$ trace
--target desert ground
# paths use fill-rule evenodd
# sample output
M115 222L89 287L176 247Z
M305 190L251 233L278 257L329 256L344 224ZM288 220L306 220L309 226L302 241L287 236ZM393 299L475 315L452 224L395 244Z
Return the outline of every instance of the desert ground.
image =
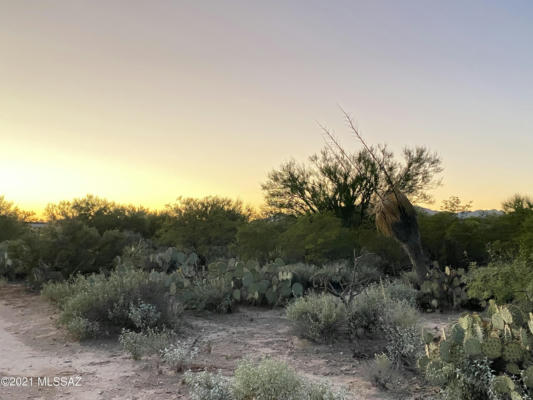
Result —
M138 400L189 399L186 386L181 382L180 374L164 368L155 359L132 360L121 348L116 339L78 342L73 340L57 325L58 311L38 294L29 292L23 286L10 284L0 288L0 377L29 377L25 387L0 387L0 400L29 400L68 399L91 400ZM217 371L230 376L240 358L270 356L284 360L309 379L326 380L335 387L344 387L356 399L396 399L400 398L423 399L429 391L412 378L409 394L384 392L376 388L364 378L365 359L372 353L371 342L344 342L331 345L317 345L296 336L282 309L265 309L242 306L236 313L222 315L206 313L186 314L183 336L195 339L200 351L191 369ZM457 315L426 314L424 324L432 329L438 330ZM54 385L53 377L64 377L68 383Z

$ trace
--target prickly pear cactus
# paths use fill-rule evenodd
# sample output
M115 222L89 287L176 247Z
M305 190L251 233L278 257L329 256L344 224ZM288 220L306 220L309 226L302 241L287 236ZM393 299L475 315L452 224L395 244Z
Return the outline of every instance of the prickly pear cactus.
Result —
M488 337L481 345L481 350L484 356L491 360L496 359L502 356L502 347L501 340L496 337Z
M466 293L466 275L464 269L459 269L455 270L450 267L445 267L444 272L436 265L428 274L425 281L420 284L420 294L418 300L421 307L426 310L447 309L451 308L456 309L469 299Z
M426 340L426 355L420 359L417 365L431 383L446 387L453 384L462 376L468 376L472 379L470 367L476 363L485 363L487 367L484 371L492 371L493 376L491 390L503 399L519 399L530 398L533 394L533 356L531 327L533 316L527 320L524 313L517 306L498 306L490 303L488 312L482 316L476 313L467 314L460 317L439 340ZM486 381L480 382L479 386L486 385ZM448 371L455 371L451 375Z

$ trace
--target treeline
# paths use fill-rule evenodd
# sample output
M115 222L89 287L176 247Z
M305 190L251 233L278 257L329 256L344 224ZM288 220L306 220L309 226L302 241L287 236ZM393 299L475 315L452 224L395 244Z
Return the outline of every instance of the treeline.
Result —
M439 184L439 175L442 171L440 158L425 147L406 148L398 159L385 145L352 153L337 154L329 147L309 157L307 164L289 160L271 171L262 185L266 207L259 213L239 201L221 197L181 198L160 211L112 202L92 195L47 206L44 214L48 222L44 227L34 228L29 222L31 216L0 196L0 275L10 279L27 279L39 286L39 282L62 279L78 273L84 274L111 270L125 250L141 243L149 254L172 247L185 254L195 253L199 267L221 259L257 260L262 265L279 257L288 263L302 262L320 265L332 260L349 259L366 252L379 254L384 261L384 274L396 275L410 266L409 260L397 242L376 232L372 206L379 202L379 193L385 193L387 187L396 187L413 201L429 199L428 190ZM440 266L466 267L472 263L484 265L493 260L513 259L521 253L530 253L533 248L533 205L530 199L518 195L503 204L505 213L500 216L460 219L455 212L442 212L432 216L419 212L418 219L424 250L430 261L438 261ZM445 209L455 211L461 207L459 200L453 197Z
M378 253L385 261L387 274L394 275L409 267L409 261L397 243L376 233L371 215L356 225L347 226L342 218L329 211L298 215L278 214L260 217L239 201L217 197L208 197L201 199L181 198L162 211L156 212L140 207L122 205L90 195L84 198L49 205L46 209L47 225L35 229L27 221L29 215L0 197L0 274L9 279L28 279L38 282L49 279L59 280L77 273L83 274L110 270L117 256L122 255L124 249L143 241L154 249L174 247L185 253L197 253L200 266L222 259L258 260L261 264L280 258L289 263L300 262L323 264L333 260L346 259L365 252ZM422 212L418 216L424 250L431 260L437 260L441 266L466 267L473 262L483 266L490 261L515 259L519 254L533 254L533 205L529 199L517 195L503 205L505 214L471 218L460 218L452 212L441 212L431 216Z

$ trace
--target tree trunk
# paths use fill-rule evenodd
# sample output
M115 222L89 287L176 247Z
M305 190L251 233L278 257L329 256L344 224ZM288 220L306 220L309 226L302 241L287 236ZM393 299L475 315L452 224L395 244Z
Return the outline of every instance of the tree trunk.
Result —
M399 243L403 246L402 247L409 257L414 271L415 271L417 277L417 281L420 283L425 279L427 274L429 271L427 259L424 255L419 237L411 237L408 241Z

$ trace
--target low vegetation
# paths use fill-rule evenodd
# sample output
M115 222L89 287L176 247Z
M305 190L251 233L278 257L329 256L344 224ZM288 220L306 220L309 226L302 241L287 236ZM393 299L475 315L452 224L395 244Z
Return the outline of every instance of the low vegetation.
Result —
M238 366L232 379L205 372L194 374L190 372L185 374L185 382L190 386L192 399L205 400L289 400L342 400L346 397L342 392L332 390L327 384L308 381L300 376L284 362L268 358L256 363L249 360L243 360Z
M134 359L153 356L179 374L192 366L198 350L196 344L181 336L185 311L231 313L241 306L286 307L286 316L300 336L319 343L372 343L366 370L368 379L380 388L404 394L410 390L406 377L418 373L418 380L440 388L443 399L531 399L533 391L533 200L517 195L503 203L503 214L461 219L457 212L469 208L456 197L444 203L442 212L431 215L413 207L407 197L423 197L440 169L440 159L423 148L405 150L403 165L385 148L376 153L370 146L360 153L342 155L342 163L330 149L312 157L310 167L290 162L271 172L263 186L269 210L260 215L238 201L216 197L199 199L181 198L160 212L115 203L92 196L47 206L47 224L30 226L31 216L0 196L0 286L21 280L59 307L60 321L75 338L116 337ZM245 359L230 378L218 374L185 372L184 378L194 399L317 399L344 399L325 384L310 383L281 361L266 359L256 363ZM421 331L421 312L438 312L451 309L468 311L440 335ZM374 196L379 197L375 215L370 210ZM380 235L375 228L376 223L389 238Z
M426 355L419 359L419 365L429 382L442 387L447 399L527 399L533 394L533 353L531 347L533 343L533 314L527 315L518 306L499 306L492 302L484 314L470 313L464 315L450 328L449 332L438 339L427 336Z
M60 321L77 338L86 338L117 333L124 329L139 331L147 329L176 329L180 326L182 307L171 294L164 280L158 275L125 266L119 266L107 276L101 274L85 276L78 276L70 282L62 283L52 283L45 286L43 290L43 295L54 301L61 309Z
M345 318L346 312L344 304L336 297L332 295L323 293L321 294L312 293L304 297L297 299L287 307L286 312L287 318L295 323L298 331L302 336L317 342L330 342L339 336L339 332L345 322Z

